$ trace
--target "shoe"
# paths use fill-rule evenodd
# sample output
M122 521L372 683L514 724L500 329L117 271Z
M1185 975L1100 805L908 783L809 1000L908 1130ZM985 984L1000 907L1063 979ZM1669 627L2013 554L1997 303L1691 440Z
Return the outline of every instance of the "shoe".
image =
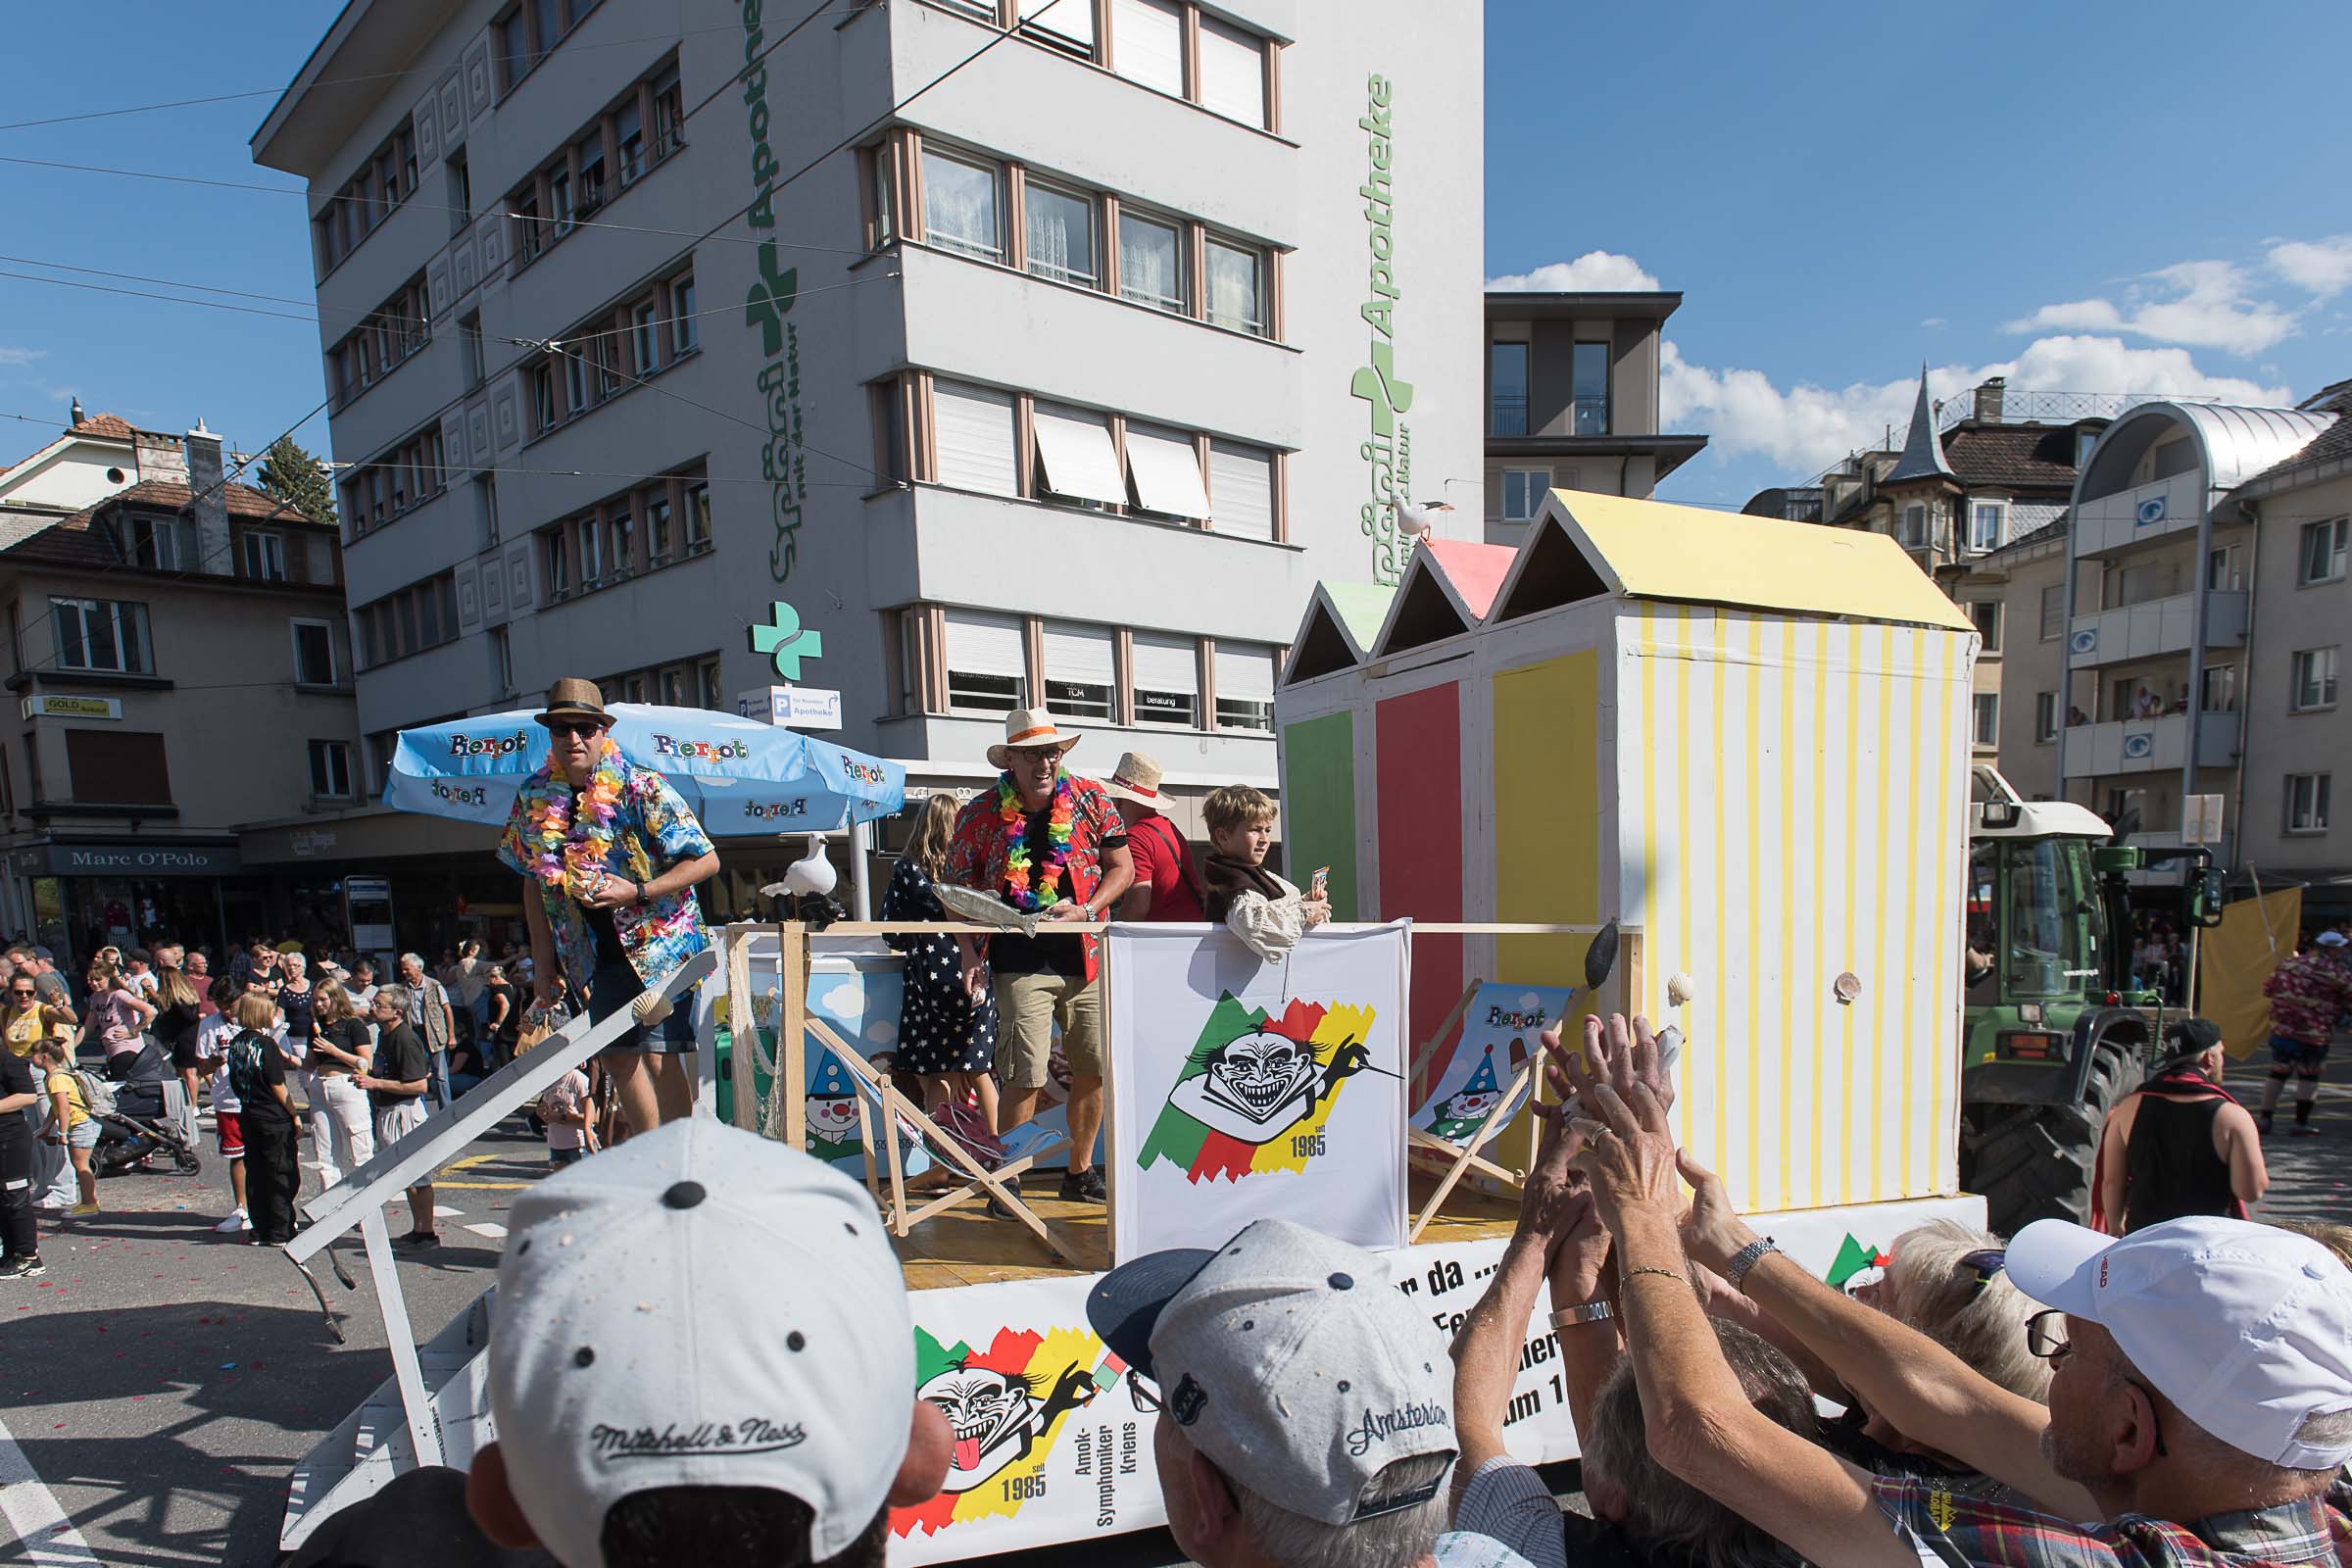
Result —
M1003 1219L1011 1217L1010 1211L992 1196L986 1201L986 1211L992 1217ZM1021 1178L1017 1175L1001 1178L999 1183L1011 1197L1018 1198L1021 1193Z
M2290 1130L2290 1135L2298 1138L2315 1137L2319 1135L2320 1129L2308 1123L2297 1123Z
M1068 1201L1106 1202L1106 1184L1100 1170L1090 1169L1084 1172L1069 1172L1064 1175L1058 1191L1058 1198Z
M393 1245L418 1250L438 1246L439 1239L436 1231L413 1231L394 1239Z
M2258 1131L2260 1135L2267 1136L2274 1132L2274 1119L2272 1113L2264 1112L2258 1112L2256 1117L2258 1124Z
M21 1279L42 1276L46 1271L45 1265L37 1256L29 1257L20 1256L0 1265L0 1279Z
M76 1203L68 1211L73 1217L85 1217L95 1215L101 1212L101 1206L95 1202Z
M217 1224L214 1228L217 1233L229 1234L250 1231L252 1227L250 1218L246 1210L240 1208Z

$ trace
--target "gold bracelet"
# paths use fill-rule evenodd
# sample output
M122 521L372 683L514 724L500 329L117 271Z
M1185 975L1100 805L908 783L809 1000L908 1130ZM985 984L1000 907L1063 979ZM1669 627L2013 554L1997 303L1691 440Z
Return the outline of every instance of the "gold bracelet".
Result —
M1678 1271L1662 1267L1642 1265L1625 1268L1621 1273L1621 1281L1629 1281L1633 1278L1642 1275L1656 1275L1666 1277L1688 1286L1688 1278Z

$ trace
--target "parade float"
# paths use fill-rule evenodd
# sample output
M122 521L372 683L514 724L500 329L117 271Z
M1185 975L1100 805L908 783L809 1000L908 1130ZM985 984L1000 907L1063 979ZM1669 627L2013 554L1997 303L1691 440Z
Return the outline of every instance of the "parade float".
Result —
M1015 1196L1000 1176L1065 1160L1066 1139L1051 1114L990 1164L900 1092L889 1072L899 975L885 934L970 926L732 924L669 987L698 985L703 1112L793 1143L860 1176L897 1240L914 1300L919 1379L957 1436L947 1491L891 1518L893 1562L956 1561L1161 1524L1151 1423L1084 1315L1086 1290L1115 1258L1221 1239L1250 1219L1284 1213L1398 1254L1394 1277L1446 1329L1457 1328L1499 1259L1534 1148L1540 1032L1590 1010L1638 1010L1678 1031L1676 1127L1786 1251L1840 1285L1881 1260L1894 1236L1934 1216L1982 1223L1983 1203L1956 1191L1963 874L1973 627L1887 538L1576 492L1553 492L1520 548L1424 542L1394 587L1325 584L1307 608L1277 688L1288 867L1298 881L1325 867L1337 919L1271 965L1211 926L1104 928L1108 1208ZM463 1465L491 1435L480 1352L496 1321L490 1294L417 1348L386 1247L381 1204L605 1043L581 1019L313 1202L289 1254L306 1261L360 1229L393 1348L394 1375L297 1469L282 1537L294 1546L327 1514L419 1461ZM1537 1313L1508 1415L1512 1450L1540 1462L1579 1451L1544 1311Z

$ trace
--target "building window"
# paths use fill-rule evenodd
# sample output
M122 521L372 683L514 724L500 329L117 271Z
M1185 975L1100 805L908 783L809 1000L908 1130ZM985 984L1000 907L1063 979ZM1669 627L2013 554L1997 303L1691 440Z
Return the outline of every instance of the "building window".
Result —
M527 265L552 244L678 149L683 107L675 62L665 62L655 74L632 84L538 169L525 177L508 199L507 208L521 223L516 246L518 264ZM650 162L645 145L644 125L649 102L658 130ZM616 150L616 172L607 164L608 145Z
M1056 714L1107 723L1112 721L1115 672L1113 632L1108 627L1067 625L1048 621L1042 629L1043 663L1046 703Z
M1087 0L1020 0L1018 11L1023 32L1033 37L1091 59L1095 56L1095 21L1093 5Z
M463 373L467 390L478 389L486 379L486 361L480 318L477 312L463 318L459 324Z
M1259 336L1269 335L1269 323L1264 306L1265 262L1263 252L1210 236L1204 243L1206 305L1206 318L1211 324Z
M1041 406L1035 408L1031 423L1038 459L1037 492L1043 497L1062 502L1112 507L1124 505L1129 497L1105 416L1084 411Z
M1275 456L1267 450L1212 440L1209 459L1210 512L1213 528L1220 533L1270 540L1275 537Z
M699 345L699 332L695 308L696 290L694 276L690 273L670 284L669 290L671 313L671 338L673 345L673 357L679 357L695 351Z
M494 678L500 694L512 694L515 690L510 630L507 626L495 626L488 629L488 638L492 654Z
M2291 710L2299 712L2330 709L2335 706L2337 694L2337 646L2294 652L2291 661Z
M286 576L283 536L270 532L248 531L242 535L244 574L251 581L284 581ZM399 472L395 469L395 483L397 487Z
M2096 430L2082 430L2077 433L2075 456L2075 466L2079 470L2085 466L2090 455L2098 440L2100 432Z
M569 564L568 534L560 525L543 534L543 562L549 601L554 604L569 597L573 587Z
M552 428L560 421L555 390L554 368L551 363L543 363L532 368L526 374L529 382L535 434Z
M327 351L328 382L340 408L430 343L430 314L424 278L420 272L361 320L361 324Z
M672 508L666 495L657 494L648 498L645 504L646 531L650 566L660 566L671 560L678 545Z
M591 407L590 381L585 354L577 348L567 344L559 351L564 372L566 407L574 417Z
M632 312L631 329L637 375L650 375L662 363L660 346L659 306L653 300L638 303Z
M938 483L1010 497L1019 493L1018 466L1015 450L1013 398L1008 394L974 386L938 381L933 385L932 398Z
M294 660L294 677L297 685L333 686L337 679L330 623L322 620L295 619L290 622Z
M945 612L945 657L949 709L956 712L1001 714L1029 706L1025 642L1021 620L1014 616L952 610Z
M954 157L927 147L922 151L923 210L926 242L943 248L991 260L1004 260L1003 186L1001 172L996 166Z
M1230 647L1219 642L1214 655L1215 725L1216 729L1271 734L1273 727L1274 653L1268 648Z
M2054 742L2057 735L2057 694L2053 692L2038 692L2035 698L2034 736L2035 742L2045 744Z
M1132 636L1131 681L1136 724L1195 728L1200 724L1199 646L1193 638L1139 632Z
M350 747L346 742L313 739L308 746L312 796L320 800L346 800L352 798L353 792Z
M2008 503L1980 501L1972 504L1970 511L1970 549L1983 553L1997 549L2004 540Z
M447 571L412 584L353 612L361 630L361 646L370 667L450 642L458 636L458 616L454 571Z
M2060 637L2064 630L2064 584L2044 586L2040 591L2039 609L2040 612L2039 631L2040 640L2047 641Z
M161 571L188 571L201 569L193 521L185 518L156 517L134 517L130 523L132 564Z
M415 192L418 173L412 122L404 119L386 140L361 164L358 172L334 192L313 222L321 275L334 268Z
M1170 314L1188 314L1180 229L1176 224L1121 209L1119 220L1119 271L1121 297Z
M1092 288L1099 282L1094 244L1094 204L1091 196L1031 180L1024 182L1023 199L1028 270L1034 274Z
M1998 693L1981 693L1973 695L1973 741L1979 747L1994 747L1998 741Z
M689 483L686 489L686 548L689 555L704 553L712 547L711 489L707 479Z
M1928 508L1922 504L1909 504L1902 509L1900 542L1906 548L1916 549L1925 547L1927 543L1928 521Z
M2285 793L2284 830L2289 834L2317 834L2327 832L2329 826L2331 774L2327 772L2287 774L2284 781Z
M655 125L654 161L658 164L683 147L682 130L686 113L679 71L673 63L656 80L652 90Z
M58 666L63 669L152 675L155 671L149 635L147 608L144 604L51 596L50 600Z
M2243 588L2242 577L2238 564L2238 551L2235 545L2216 547L2209 551L2205 585L2208 590L2217 592L2237 591Z
M1999 601L1976 601L1967 606L1967 612L1981 635L1983 653L1997 653L2000 648L2001 606Z
M1502 518L1507 521L1529 521L1539 514L1544 499L1551 487L1551 470L1547 468L1506 469L1501 471Z
M1151 88L1181 99L1186 93L1182 9L1170 0L1111 0L1112 60L1118 74Z
M2348 529L2352 529L2352 519L2338 518L2307 524L2302 529L2299 559L2299 585L2305 585L2340 580L2346 575Z
M450 229L453 236L465 229L471 217L471 198L468 161L463 149L450 154L445 162L445 185L450 209Z
M71 799L77 804L115 806L169 805L172 802L165 736L157 732L121 731L106 726L67 730L65 736Z
M1267 40L1204 16L1200 19L1199 39L1200 100L1202 108L1261 130L1267 126L1266 62Z
M1529 428L1529 345L1525 343L1490 343L1490 432L1496 436L1525 436Z
M2208 665L2201 673L2202 696L2201 703L2203 712L2231 712L2237 710L2237 667L2232 664Z
M1125 448L1134 506L1142 513L1190 521L1206 521L1211 512L1197 445L1190 434L1127 422Z
M1608 434L1610 430L1610 368L1611 351L1608 342L1580 342L1573 347L1572 371L1573 433L1580 436Z

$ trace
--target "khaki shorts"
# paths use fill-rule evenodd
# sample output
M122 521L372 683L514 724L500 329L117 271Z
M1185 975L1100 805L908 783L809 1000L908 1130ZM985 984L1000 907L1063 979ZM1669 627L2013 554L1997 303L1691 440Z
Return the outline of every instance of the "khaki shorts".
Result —
M1044 972L995 975L992 986L999 1017L999 1042L995 1061L996 1076L1006 1088L1037 1089L1047 1086L1054 1024L1059 1024L1068 1067L1074 1077L1098 1078L1102 1076L1100 985L1094 982Z

